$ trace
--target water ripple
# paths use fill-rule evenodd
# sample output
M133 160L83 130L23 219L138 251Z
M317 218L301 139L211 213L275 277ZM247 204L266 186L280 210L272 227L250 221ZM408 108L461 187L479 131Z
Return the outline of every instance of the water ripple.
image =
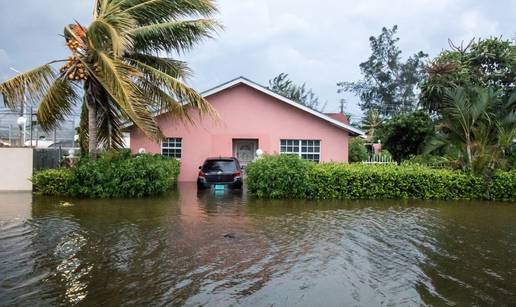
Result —
M194 186L181 186L179 192L160 198L142 200L98 201L73 201L74 206L60 206L65 200L35 199L30 218L0 218L0 305L159 305L214 306L233 305L328 306L511 305L516 299L516 267L510 260L516 257L516 207L504 205L485 206L481 203L447 203L347 202L259 201L237 193L218 195L197 192Z

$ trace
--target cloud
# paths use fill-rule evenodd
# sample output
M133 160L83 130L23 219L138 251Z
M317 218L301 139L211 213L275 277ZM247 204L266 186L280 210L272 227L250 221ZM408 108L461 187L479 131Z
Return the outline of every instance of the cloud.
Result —
M289 73L295 81L307 83L320 97L321 101L328 101L327 111L336 111L341 95L337 94L336 83L340 81L354 81L361 77L358 65L367 59L370 53L368 37L380 33L382 26L399 25L400 46L405 58L421 50L434 56L447 46L448 37L457 42L475 37L501 36L511 38L515 35L513 14L516 10L516 2L512 0L484 1L480 0L347 0L326 0L322 1L304 0L218 0L220 15L216 17L224 24L225 28L215 39L205 41L191 52L181 58L189 62L195 73L189 84L201 91L238 76L243 75L263 84L281 72ZM50 60L67 56L67 51L60 35L64 25L76 19L85 24L90 20L93 1L41 0L7 1L0 1L0 11L7 12L0 20L0 78L5 78L7 61L20 70L27 69ZM356 97L347 94L349 109L353 113L360 113Z
M461 38L465 40L470 39L473 37L484 37L489 36L494 34L492 33L498 33L498 21L490 19L482 13L478 11L474 10L467 10L460 15L460 24L462 28L463 33Z
M221 20L227 28L218 40L201 46L185 59L190 61L198 77L191 81L198 88L206 84L215 85L238 75L245 75L263 84L280 72L288 72L295 81L307 83L325 101L329 101L327 111L336 111L341 95L336 93L338 81L352 81L361 78L358 64L366 60L370 53L368 37L380 33L382 26L399 25L400 46L405 58L421 50L434 56L447 47L448 38L459 41L476 37L498 36L502 34L512 38L512 17L507 11L516 11L516 3L510 1L491 3L463 0L422 0L416 1L394 0L343 1L257 0L245 0L241 1L221 0L220 4L221 10ZM360 113L355 96L344 95L350 101L349 108L352 113Z
M8 69L11 64L11 62L10 58L7 53L4 49L0 49L0 81L9 77Z

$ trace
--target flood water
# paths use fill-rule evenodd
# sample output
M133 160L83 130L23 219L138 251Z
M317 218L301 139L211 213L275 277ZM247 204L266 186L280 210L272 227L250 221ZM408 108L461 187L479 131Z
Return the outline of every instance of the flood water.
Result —
M109 306L117 305L256 306L373 306L516 305L516 203L384 201L269 201L253 199L239 193L213 194L209 192L198 194L195 185L185 184L164 197L140 200L66 200L33 196L29 193L0 193L0 306L74 305Z

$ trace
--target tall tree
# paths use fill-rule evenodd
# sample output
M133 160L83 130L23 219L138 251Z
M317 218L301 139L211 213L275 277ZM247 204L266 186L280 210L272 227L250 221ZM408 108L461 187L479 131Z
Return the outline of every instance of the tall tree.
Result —
M322 111L325 107L325 105L320 105L319 99L311 89L306 88L306 83L301 84L303 85L298 85L288 78L288 74L282 73L277 76L271 80L269 80L269 84L268 88L274 92L285 97L315 110Z
M363 79L356 82L338 82L339 92L351 92L358 96L361 100L360 105L362 110L375 109L379 111L381 115L390 116L403 112L413 111L416 107L418 102L418 85L422 80L424 75L422 70L423 61L428 56L421 51L410 57L404 63L401 58L401 51L397 45L399 38L396 36L398 28L395 24L391 29L383 28L381 34L377 37L369 37L372 53L368 60L360 64L360 68L363 75Z
M420 97L422 106L433 112L440 114L442 110L447 105L446 100L450 89L459 87L468 88L481 87L494 89L498 96L506 100L510 97L516 85L516 45L514 41L504 40L500 38L489 38L477 41L472 40L466 45L462 44L456 45L449 40L450 50L444 51L425 67L427 77L422 84Z
M384 147L391 153L394 160L400 162L406 159L411 155L416 155L422 153L426 143L434 134L434 123L428 114L421 110L419 110L414 112L397 115L386 121L382 130Z
M204 38L209 37L221 26L210 17L217 11L213 0L95 0L92 23L87 27L77 23L64 26L64 37L72 55L66 60L54 61L19 75L0 84L0 90L7 98L8 106L13 107L26 96L32 103L40 103L37 115L38 121L45 130L53 129L71 112L74 104L84 103L88 115L82 117L81 127L88 127L87 132L89 154L95 159L99 145L109 148L120 148L123 143L121 128L123 122L127 120L133 123L149 137L157 141L162 135L153 115L156 110L170 112L174 119L189 119L187 109L191 108L210 113L214 112L207 101L184 83L190 72L186 63L160 55L187 52ZM59 70L53 66L60 62L66 62Z

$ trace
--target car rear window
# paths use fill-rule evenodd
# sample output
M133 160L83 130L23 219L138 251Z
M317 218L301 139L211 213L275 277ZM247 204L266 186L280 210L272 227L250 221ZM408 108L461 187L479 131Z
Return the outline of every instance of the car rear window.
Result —
M214 172L218 171L227 172L233 172L237 170L235 161L233 160L206 160L202 168L203 172Z

